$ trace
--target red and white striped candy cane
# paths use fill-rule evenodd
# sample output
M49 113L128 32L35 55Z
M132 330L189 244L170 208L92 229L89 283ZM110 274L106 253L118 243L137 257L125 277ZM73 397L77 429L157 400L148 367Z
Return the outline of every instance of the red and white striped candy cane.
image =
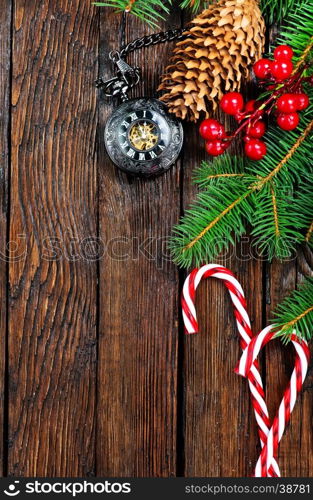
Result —
M291 339L296 351L295 367L292 373L290 381L286 389L278 411L274 419L271 427L269 431L266 444L262 450L255 469L255 477L265 477L274 475L272 468L273 458L276 459L278 452L279 443L283 435L285 428L289 421L291 413L295 405L297 396L301 389L307 373L310 354L308 345L304 340L300 340L296 335L292 335ZM247 378L261 349L274 338L276 333L271 325L261 331L256 337L253 337L243 353L236 369L237 373Z
M253 337L245 300L243 291L241 286L231 271L222 266L215 264L209 264L194 270L187 278L183 287L182 300L183 317L186 333L191 334L198 332L198 325L195 307L195 291L202 278L214 277L223 280L230 293L231 298L233 303L236 320L241 339L241 346L245 354L252 340L256 342L257 337ZM257 473L260 469L266 476L275 477L280 476L280 472L276 459L276 453L269 453L267 445L268 437L272 428L270 423L261 376L260 375L257 362L256 357L249 364L249 370L245 372L245 376L248 378L252 401L259 432L262 450L257 467ZM267 333L273 328L269 327L263 331Z
M243 289L240 284L231 271L224 267L216 264L207 264L198 269L194 269L185 281L182 294L182 307L185 330L187 334L192 334L198 332L198 325L195 304L195 293L198 286L202 279L212 277L222 280L228 289L233 303L237 326L240 334L240 345L244 351L253 336L250 320L247 311L247 307ZM266 443L270 427L269 415L265 399L265 395L257 361L255 361L249 373L248 379L251 396L258 428L259 435L262 449ZM273 463L274 476L280 476L279 468L277 463L274 458Z

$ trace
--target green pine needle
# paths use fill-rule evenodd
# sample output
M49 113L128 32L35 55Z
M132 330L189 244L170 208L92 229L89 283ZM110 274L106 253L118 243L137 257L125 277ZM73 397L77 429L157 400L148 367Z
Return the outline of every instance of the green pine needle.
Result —
M271 24L274 23L278 23L285 18L288 12L296 6L301 3L302 0L261 0L261 9L266 19L267 23Z
M181 8L184 9L190 9L194 12L198 12L200 9L201 8L205 8L209 2L209 0L208 1L202 0L184 0L180 5ZM211 4L212 2L212 0L211 0Z
M313 39L313 5L312 0L289 0L289 2L285 0L278 0L287 6L286 7L285 11L288 15L283 14L283 24L280 28L279 34L271 46L271 52L278 44L287 44L293 49L295 57L294 57L293 62L297 63L303 59L312 59ZM270 0L263 0L269 2L272 6L277 2ZM287 3L291 3L290 7ZM304 54L306 58L302 58Z
M199 187L204 188L210 185L223 182L223 181L227 183L229 179L239 179L244 176L245 162L244 157L238 157L233 161L232 157L227 154L221 157L217 157L214 162L210 163L203 161L200 167L195 169L193 176L194 183L199 185Z
M159 28L157 21L165 19L165 15L170 13L170 7L172 3L172 0L135 0L135 2L131 5L131 9L128 11L149 25L154 28ZM94 2L94 5L99 6L115 8L117 12L128 12L127 9L130 5L130 0L107 0L103 2Z
M293 45L302 44L304 39L312 33L312 29L302 30L302 42L297 28L303 26L303 20L306 23L313 22L312 9L312 4L311 0L261 0L260 5L263 14L266 20L267 24L285 22L288 17L293 16L286 33L286 42L294 48L297 54L298 48ZM165 18L165 15L169 15L172 4L172 0L135 0L130 7L130 0L107 0L94 2L94 5L115 8L117 12L122 12L131 7L129 11L152 27L159 28L157 21ZM210 4L219 0L182 0L180 7L183 9L191 9L193 13L205 8ZM276 46L280 41L280 36L275 42ZM294 34L298 35L295 38ZM309 25L308 28L313 27Z
M295 332L299 337L310 341L313 337L313 278L307 278L303 284L280 304L274 314L275 318L273 325L279 329L278 336L282 336L285 340L289 340L291 335Z
M244 166L243 161L226 155L214 160L211 164L203 163L195 173L195 181L204 192L201 192L182 220L180 225L175 227L172 239L170 244L174 260L179 265L189 267L193 263L197 265L214 258L227 244L231 244L243 234L248 221L253 226L252 233L260 250L271 259L275 256L280 259L288 257L295 251L297 244L304 241L307 234L307 240L311 245L313 239L308 229L313 218L312 209L313 186L312 181L313 150L309 139L313 128L312 120L313 112L313 93L311 85L306 87L312 104L301 115L300 125L294 131L284 132L276 125L270 126L265 138L267 146L267 155L261 162L248 162L243 176ZM284 15L293 6L294 10L288 14L279 39L279 43L291 42L299 61L303 60L303 54L309 55L310 43L313 27L312 5L311 0L304 0L300 2L289 2L287 11L282 2L271 2L272 8L279 7L280 15Z
M272 172L276 172L272 179L284 186L292 186L295 182L299 182L305 178L311 179L312 173L312 166L309 162L313 162L313 149L311 145L310 136L313 130L312 124L313 112L313 92L312 87L307 89L311 104L305 111L300 113L300 124L296 129L287 132L280 129L276 123L270 126L264 138L267 146L267 154L260 162L249 162L247 169L252 175L257 176L271 175ZM290 157L285 158L288 153L292 153ZM307 164L307 168L303 167Z
M277 187L273 182L264 187L262 191L254 193L254 204L255 208L251 222L253 226L252 234L255 238L259 250L271 261L275 255L278 259L284 259L290 257L295 250L297 244L305 240L305 231L313 214L313 206L312 202L313 194L313 183L298 186L295 191Z
M205 260L212 259L225 248L234 243L245 231L245 219L253 214L249 198L252 193L251 186L251 177L246 179L245 176L233 176L229 177L229 173L242 173L242 158L223 155L223 159L216 159L211 166L205 162L198 172L199 181L203 184L207 182L207 188L198 194L196 201L186 213L179 226L174 227L173 236L170 242L170 246L174 260L178 264L185 267L189 267L194 263L197 267Z
M313 196L313 152L309 138L313 128L312 116L313 112L313 104L301 116L301 125L293 132L286 132L278 128L276 124L269 127L265 140L268 146L268 154L261 162L248 161L245 166L245 160L225 154L209 163L205 162L195 172L195 181L202 190L179 224L174 229L170 244L174 261L184 267L196 266L215 258L222 249L234 243L244 233L248 223L252 225L252 231L259 249L271 259L275 256L281 259L291 256L299 243L303 242L313 216L312 200ZM313 93L311 88L310 96L313 103Z

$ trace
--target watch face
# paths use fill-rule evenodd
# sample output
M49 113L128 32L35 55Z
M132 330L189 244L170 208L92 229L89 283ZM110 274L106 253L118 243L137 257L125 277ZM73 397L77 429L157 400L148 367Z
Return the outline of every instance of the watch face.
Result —
M125 102L112 114L107 123L105 131L105 142L108 153L115 164L120 168L134 174L148 176L158 174L168 169L176 160L181 150L183 138L183 132L181 124L172 116L168 114L163 103L155 99L142 98Z
M159 142L160 134L159 129L156 123L152 121L143 119L139 119L135 123L131 125L129 132L129 142L131 147L138 151L142 152L146 152L152 150Z

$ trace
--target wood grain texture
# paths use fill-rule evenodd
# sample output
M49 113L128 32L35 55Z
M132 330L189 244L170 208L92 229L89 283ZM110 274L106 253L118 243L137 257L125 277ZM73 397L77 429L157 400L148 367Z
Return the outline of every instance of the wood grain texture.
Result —
M100 264L100 322L99 341L97 435L97 474L112 476L174 476L176 472L176 417L178 318L178 271L165 254L165 241L180 213L180 169L179 164L164 175L153 180L141 180L130 178L113 166L104 152L102 142L104 122L113 109L102 101L100 135L101 151L99 167L100 177L100 235L107 249L106 255ZM167 44L137 52L126 60L142 68L144 75L144 84L136 89L132 96L153 95L167 60L171 46ZM110 70L105 62L108 52L118 47L118 18L104 9L101 22L102 72L109 77ZM129 17L125 39L130 41L147 32L146 24ZM168 26L178 25L177 16L168 20Z
M7 239L8 217L8 188L10 161L10 94L11 90L10 86L11 54L11 0L5 0L1 3L0 16L0 24L1 28L0 33L0 295L1 299L0 306L0 412L0 475L2 475L6 466L4 460L3 437L6 438L6 432L4 431L5 393L6 349L7 319L7 284L8 280L7 271Z
M312 386L312 360L308 375L303 390L298 399L294 410L292 414L290 423L280 445L278 462L280 466L282 476L293 477L313 477L312 461L313 457L312 451L313 435ZM304 274L307 276L312 275L312 254L308 250L304 253L300 251L298 259L282 263L275 261L268 266L267 281L267 318L269 323L273 311L280 302L303 280ZM285 388L290 378L294 364L294 349L290 344L285 346L279 340L270 343L265 349L266 357L266 391L269 409L272 418L276 412L280 403Z
M11 206L10 239L18 244L19 257L10 262L9 327L9 443L8 474L23 476L73 476L94 474L95 461L94 438L94 425L96 386L96 311L97 267L95 262L84 257L81 243L83 239L96 234L97 223L96 146L96 98L92 83L97 75L97 10L89 3L76 0L52 0L48 2L16 0L15 4L13 32L12 146Z
M234 477L250 475L252 465L257 457L258 437L246 381L234 374L234 369L241 354L239 335L236 326L229 293L223 283L216 279L207 279L198 289L196 306L199 318L200 332L185 339L184 354L184 414L185 460L184 474L188 477ZM233 271L245 290L248 302L248 309L254 331L259 331L262 323L262 263L254 259L250 239L246 238L235 248L231 249L214 261L227 267ZM185 208L194 199L195 189L192 185L191 175L194 168L207 158L204 151L199 145L198 131L190 125L184 152L184 190L183 195Z
M117 103L108 104L92 85L99 74L109 77L113 72L108 60L109 50L118 48L120 15L78 0L51 0L47 1L3 0L0 11L0 257L9 254L10 263L0 258L0 433L0 473L19 476L131 476L135 477L204 476L251 476L259 452L258 435L246 380L233 374L241 352L229 294L222 282L210 278L198 288L197 300L200 334L186 338L183 333L179 297L185 273L170 263L166 242L172 228L197 192L191 181L193 169L206 157L195 125L185 125L186 140L182 156L176 166L161 177L147 181L130 178L111 164L103 147L104 124ZM305 248L293 262L266 264L257 258L248 239L216 260L234 271L246 293L253 332L257 332L270 320L272 308L313 269L313 254ZM283 439L278 460L283 476L313 476L313 366ZM271 415L275 413L293 365L293 350L276 341L267 346L260 358ZM127 61L143 68L144 81L131 96L153 95L171 52L170 43L135 52ZM148 32L147 26L129 15L125 39L129 41ZM162 28L180 26L178 9ZM6 339L8 359L5 365ZM11 64L11 33L13 48Z
M300 397L297 412L291 424L292 426L290 433L294 433L293 436L298 446L294 475L301 477L313 477L313 359L311 359L308 375L304 387L303 392ZM313 252L307 247L298 253L297 264L297 284L301 283L306 276L313 276Z
M266 399L271 419L274 417L281 401L284 391L292 372L294 357L293 347L290 345L284 347L279 340L269 343L264 350L266 358ZM266 264L266 283L267 287L266 296L266 316L268 323L272 316L272 312L286 295L296 287L296 261L286 262L282 263L274 260L272 264ZM298 403L291 417L291 423L281 442L278 462L283 476L291 476L295 475L295 468L301 449L297 450L297 444L295 447L295 436L297 432L296 427L300 425L299 418L299 413L300 406Z

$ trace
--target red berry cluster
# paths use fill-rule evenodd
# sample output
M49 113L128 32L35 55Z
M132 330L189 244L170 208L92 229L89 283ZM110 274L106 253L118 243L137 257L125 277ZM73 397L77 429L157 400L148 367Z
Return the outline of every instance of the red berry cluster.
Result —
M224 140L227 136L224 126L221 123L214 119L206 119L201 123L200 128L200 134L206 141L206 149L208 153L213 156L217 156L223 153L229 144Z
M290 87L293 92L282 93L277 99L277 123L280 128L287 131L295 129L299 123L299 116L297 112L306 109L309 104L309 100L308 95L301 91L301 86L296 78L291 83ZM280 45L274 51L274 61L263 58L256 62L253 67L256 77L262 80L268 80L269 82L280 83L291 77L294 70L292 61L293 51L288 45Z
M233 115L238 122L243 122L243 126L239 130L244 130L245 134L243 139L245 143L245 153L247 157L253 160L260 160L266 155L266 144L259 139L265 134L266 128L265 122L261 119L264 111L257 110L257 102L254 100L250 100L245 105L242 95L236 92L232 92L224 95L220 103L220 107L226 114ZM250 121L249 117L254 117Z
M266 155L266 145L261 139L265 133L266 129L264 117L270 114L274 108L277 114L277 123L283 130L292 130L298 126L299 122L298 111L304 110L309 104L309 97L303 92L302 83L306 81L313 85L312 78L304 78L302 74L303 70L294 69L292 61L293 53L292 49L286 45L282 45L275 48L273 61L263 58L256 62L253 68L256 76L264 81L260 83L268 84L270 95L266 100L250 100L245 104L242 94L235 92L230 92L224 95L220 103L220 107L227 114L233 116L241 124L233 135L228 135L221 123L213 119L207 119L202 122L200 128L200 135L206 140L206 150L210 155L217 156L223 153L238 134L244 130L245 153L250 159L259 160Z
M254 64L253 69L256 77L263 80L269 77L276 81L281 81L285 80L291 76L294 68L292 63L293 51L289 46L285 45L277 46L274 52L274 61L264 58L260 59Z
M265 122L261 119L262 115L261 111L256 114L253 120L246 120L254 114L255 114L257 105L255 100L251 100L244 104L243 96L237 92L231 92L224 95L220 103L221 109L227 114L234 116L239 123L245 120L244 127L240 127L240 131L244 129L246 133L244 137L245 147L245 153L250 159L259 160L266 154L266 146L264 142L260 140L266 130ZM222 154L230 144L235 135L237 135L239 128L234 136L228 136L223 125L216 120L212 119L205 119L200 126L200 134L206 141L206 149L209 154L215 156Z

